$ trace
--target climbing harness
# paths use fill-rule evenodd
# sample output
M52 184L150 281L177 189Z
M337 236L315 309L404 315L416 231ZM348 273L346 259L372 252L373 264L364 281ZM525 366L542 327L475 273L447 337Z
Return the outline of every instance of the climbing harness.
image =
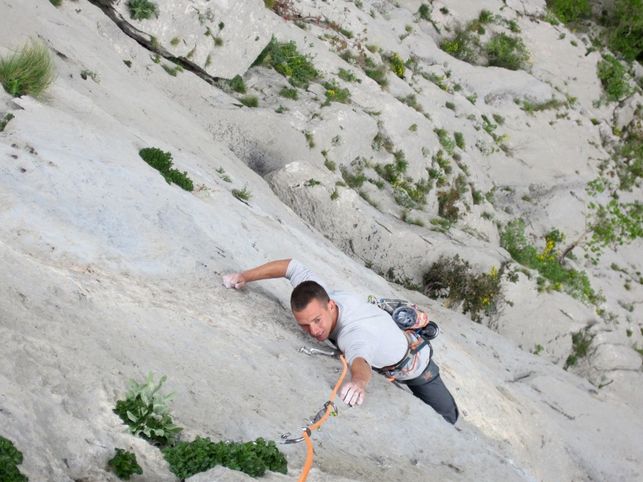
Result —
M308 421L308 425L302 429L303 431L301 437L291 437L291 433L286 433L281 436L283 444L293 444L305 441L307 450L306 459L298 480L298 482L305 482L312 467L313 457L313 445L310 437L313 431L319 429L326 421L331 416L337 415L337 409L334 402L337 392L342 383L347 373L348 365L344 356L340 354L340 359L343 366L341 374L338 380L330 394L328 401L326 401L321 409ZM321 354L328 355L325 351L311 348L306 350L315 350ZM298 350L310 355L312 354L300 349Z
M419 310L418 306L402 299L380 298L370 295L368 298L368 302L377 306L388 313L403 332L407 340L408 347L406 352L400 361L393 365L380 368L378 371L384 374L390 381L394 381L401 373L415 370L418 359L418 354L423 347L428 346L430 351L429 356L429 363L434 352L430 343L439 333L439 326L434 322L429 320L427 312Z

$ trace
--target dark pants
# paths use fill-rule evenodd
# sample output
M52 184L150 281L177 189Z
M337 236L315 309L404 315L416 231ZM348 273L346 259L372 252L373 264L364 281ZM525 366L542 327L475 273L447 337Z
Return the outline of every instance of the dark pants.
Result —
M423 373L417 378L400 382L406 384L411 389L412 393L434 409L437 412L448 422L454 425L460 415L457 406L453 397L442 381L439 372L439 368L432 360Z

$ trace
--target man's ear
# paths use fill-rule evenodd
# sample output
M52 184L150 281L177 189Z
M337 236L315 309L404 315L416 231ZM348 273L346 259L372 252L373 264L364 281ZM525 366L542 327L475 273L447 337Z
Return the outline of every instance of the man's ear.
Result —
M331 299L328 301L327 308L330 310L336 309L337 306L333 299Z

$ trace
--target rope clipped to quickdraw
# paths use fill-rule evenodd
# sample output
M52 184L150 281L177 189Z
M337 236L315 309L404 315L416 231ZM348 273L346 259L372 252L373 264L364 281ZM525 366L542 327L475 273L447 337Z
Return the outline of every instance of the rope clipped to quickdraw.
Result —
M341 374L330 395L328 401L326 401L321 410L313 417L308 426L304 428L301 437L293 438L289 438L289 434L284 434L282 443L289 444L305 441L307 450L306 459L298 480L298 482L305 482L312 467L313 459L313 445L310 437L313 431L319 429L331 415L336 415L337 411L334 402L337 393L346 375L348 369L348 365L343 355L339 355L343 366Z

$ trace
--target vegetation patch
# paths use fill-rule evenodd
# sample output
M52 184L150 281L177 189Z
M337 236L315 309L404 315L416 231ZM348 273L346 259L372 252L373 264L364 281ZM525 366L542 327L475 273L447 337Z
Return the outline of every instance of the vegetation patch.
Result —
M406 69L404 61L399 54L395 52L385 57L389 64L391 69L398 77L403 79L405 74Z
M591 7L588 0L547 0L546 4L553 14L564 23L571 23L588 17L591 13Z
M7 125L15 116L11 113L6 113L0 120L0 132L3 132Z
M30 40L17 52L7 57L0 58L0 81L7 93L15 97L26 95L37 97L41 96L54 79L54 65L48 49L43 42Z
M490 316L496 313L504 298L501 291L501 277L504 266L499 269L493 267L489 273L479 273L474 271L469 263L457 255L451 258L441 256L429 269L423 276L424 293L429 297L446 299L448 307L454 307L461 304L463 313L469 314L472 320L480 323L483 316Z
M286 42L279 42L273 37L269 43L252 65L263 65L271 67L288 79L289 82L295 87L306 88L310 82L317 79L321 76L312 63L310 56L301 54L298 50L294 41Z
M11 441L4 437L0 436L0 481L7 482L27 482L27 477L22 474L17 466L23 463L23 454L17 449L15 447Z
M460 200L462 195L466 192L466 181L463 175L459 175L449 190L438 192L437 196L438 202L438 214L450 223L455 223L459 217L460 211L456 203Z
M605 55L601 61L597 64L597 74L605 92L608 101L618 101L630 95L633 91L629 83L629 77L623 65L614 57L610 55Z
M328 105L332 102L346 103L350 103L350 92L347 88L342 88L334 81L330 82L323 82L322 84L325 89L325 94L326 100L324 105Z
M173 183L187 191L193 191L194 188L192 180L188 176L186 171L182 172L173 168L172 156L170 152L165 152L158 148L153 147L151 148L144 148L139 151L139 154L142 159L152 167L161 173L161 174L169 184Z
M143 470L138 463L135 454L120 448L116 448L116 453L113 458L108 461L108 466L121 480L129 480L132 475L139 475L143 474Z
M151 372L142 384L130 379L130 386L125 399L117 401L114 411L129 427L131 433L142 437L154 445L165 446L174 441L181 429L173 423L169 410L169 403L173 395L161 395L160 390L167 377L162 376L158 383L154 382Z
M258 107L259 103L258 97L254 95L247 95L242 97L238 99L243 105L247 107L254 108Z
M518 219L508 223L502 231L500 237L501 246L509 252L514 260L522 265L536 270L540 275L537 281L540 290L549 290L564 291L573 297L582 301L594 304L598 303L601 298L592 288L586 274L582 272L564 266L559 258L558 245L565 238L559 230L553 230L545 236L546 245L541 251L528 242L525 232L525 224L523 220Z
M488 61L488 65L506 68L512 70L522 69L526 67L529 58L529 54L523 41L518 37L512 36L502 33L491 36L493 37L485 44L485 50Z
M228 82L229 87L235 92L242 94L246 94L246 88L245 83L243 79L240 75L237 75L230 80Z
M594 335L590 334L586 328L580 331L572 334L572 351L566 360L564 367L565 370L577 364L580 358L585 358L588 354L588 352L594 337Z
M234 197L241 201L247 202L251 199L252 195L250 191L247 188L247 186L244 186L244 188L240 190L238 189L234 189L233 188L232 193Z
M266 470L287 474L287 463L285 458L272 441L267 442L260 437L253 442L240 443L230 442L213 442L207 438L197 437L193 442L180 442L176 446L164 449L163 454L170 466L170 470L179 478L183 480L197 473L206 471L218 465L222 465L231 469L241 471L254 477L263 476Z
M609 48L621 54L628 61L633 61L637 60L640 62L643 58L643 5L640 0L616 0L611 8L599 20L607 30L606 38Z
M149 19L153 17L158 17L158 8L156 4L148 0L128 0L127 5L131 18L135 20L144 20Z

